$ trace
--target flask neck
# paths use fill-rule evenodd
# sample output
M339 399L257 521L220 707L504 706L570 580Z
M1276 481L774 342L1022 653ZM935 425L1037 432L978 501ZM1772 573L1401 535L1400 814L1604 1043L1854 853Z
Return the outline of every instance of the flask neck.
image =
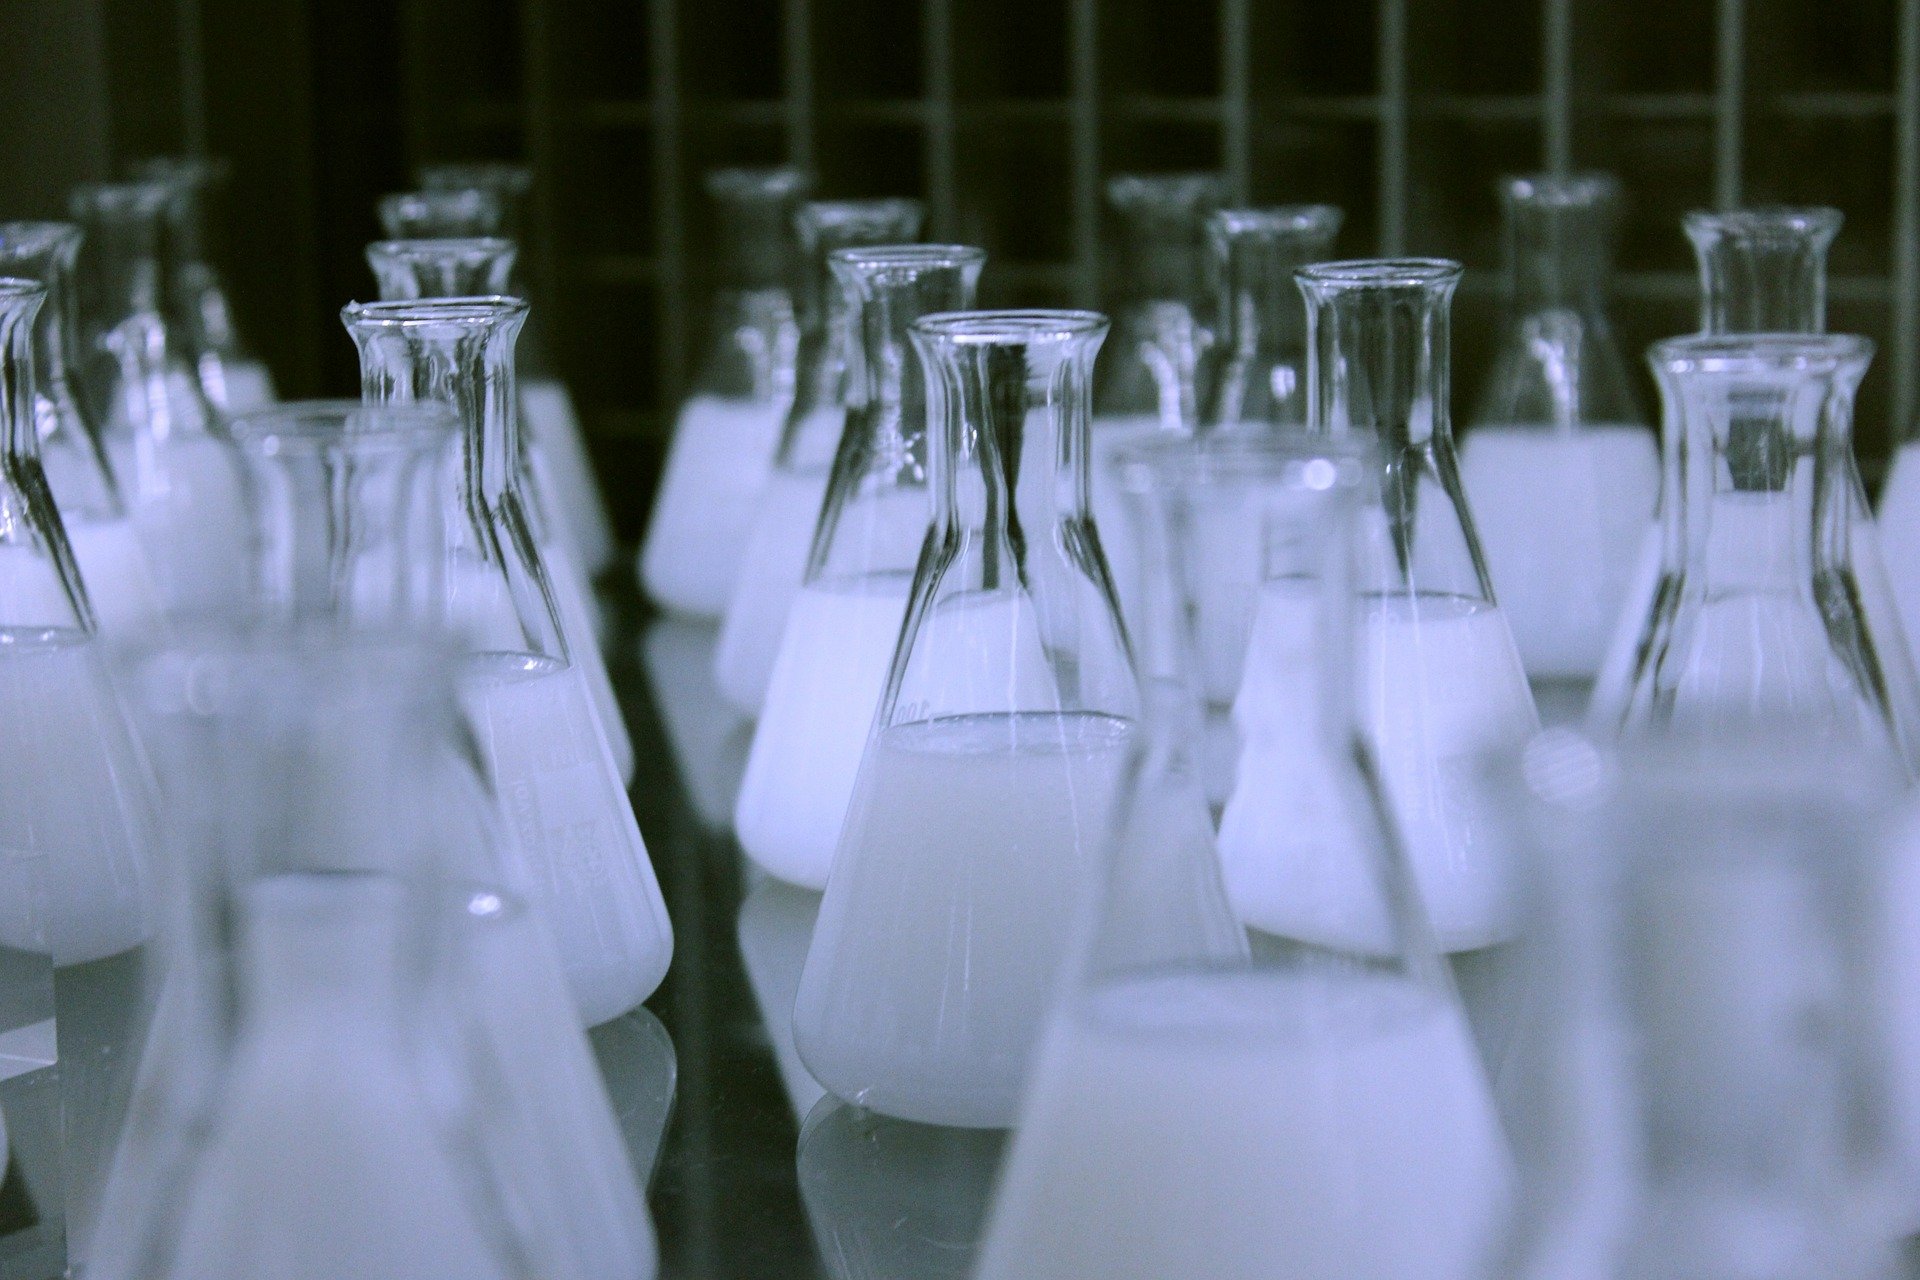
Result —
M1819 333L1825 330L1826 255L1841 223L1837 211L1822 209L1755 209L1687 215L1683 225L1695 251L1700 279L1702 332L1710 334L1761 333Z
M1203 292L1207 218L1225 199L1225 182L1219 174L1207 173L1119 175L1108 184L1107 198L1113 219L1118 275L1114 296L1123 305L1167 301L1198 307Z
M91 438L74 394L71 360L79 349L75 271L82 236L76 227L60 223L23 223L0 225L0 275L39 281L48 291L34 328L36 390L42 402L51 402L52 424L58 428L74 422Z
M1593 178L1585 180L1517 179L1503 191L1505 241L1510 312L1515 319L1545 311L1569 311L1590 317L1603 313L1610 266L1609 243L1611 239L1614 203L1612 182Z
M383 301L404 301L424 298L500 296L509 292L511 275L517 254L513 242L498 238L460 239L456 238L377 241L367 247L366 255Z
M102 330L109 330L134 316L158 317L163 313L170 285L166 274L170 256L167 207L172 197L170 188L157 182L85 188L75 197L74 212L84 231L89 265L90 313Z
M1301 287L1306 296L1308 345L1307 390L1309 430L1322 435L1372 434L1389 453L1451 446L1450 403L1450 303L1460 275L1458 265L1434 260L1385 260L1375 263L1333 264L1300 273Z
M1306 313L1294 275L1304 265L1325 257L1340 224L1339 212L1329 207L1312 206L1295 209L1228 211L1215 215L1209 228L1215 270L1220 283L1219 333L1207 409L1202 416L1203 430L1230 429L1241 425L1296 426L1305 421Z

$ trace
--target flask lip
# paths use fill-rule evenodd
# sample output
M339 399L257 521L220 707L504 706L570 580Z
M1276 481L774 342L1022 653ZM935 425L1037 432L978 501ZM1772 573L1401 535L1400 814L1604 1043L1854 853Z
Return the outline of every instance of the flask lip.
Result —
M342 319L350 326L373 326L413 329L449 327L479 327L510 319L524 319L530 308L524 299L502 295L487 295L383 302L350 302L342 309Z
M1304 287L1335 292L1353 289L1372 289L1402 287L1429 288L1454 286L1461 278L1465 270L1461 263L1452 259L1406 257L1344 260L1312 264L1298 269L1295 277Z
M1339 207L1323 204L1300 204L1277 206L1228 208L1217 210L1208 219L1209 230L1216 238L1223 241L1256 238L1290 238L1303 235L1336 234L1344 219L1344 212Z
M477 189L520 195L530 190L535 180L531 166L503 161L463 161L459 162L440 162L422 166L418 173L422 187L444 190Z
M516 247L513 241L498 236L475 236L471 237L404 237L372 241L367 248L368 256L407 258L452 259L467 257L490 257L515 253Z
M1867 364L1874 354L1875 344L1866 337L1849 334L1764 333L1728 335L1688 335L1661 340L1650 349L1649 358L1657 367L1682 372L1763 375L1819 374Z
M893 244L870 246L857 246L834 249L828 255L829 263L835 267L863 270L915 267L930 268L984 264L987 255L985 250L975 246L955 244Z
M1104 313L1088 310L1054 309L1005 309L930 313L914 321L914 332L927 337L967 346L1028 345L1040 342L1078 340L1104 335L1111 323Z
M1228 185L1225 174L1217 171L1190 170L1147 173L1121 173L1108 178L1105 188L1106 201L1114 210L1127 212L1147 208L1175 206L1198 207L1223 202Z
M481 229L490 234L499 228L501 213L499 198L493 191L477 188L461 188L449 190L424 190L390 193L379 198L377 208L380 221L391 235L396 227L427 223L459 225Z
M918 220L924 213L923 203L916 199L900 197L825 200L810 200L801 205L797 217L806 223L835 227L850 223Z
M27 278L8 276L0 276L0 301L11 302L20 302L28 299L43 300L47 293L47 287L43 282Z
M318 399L286 402L235 416L227 427L241 449L268 457L294 453L323 453L350 443L355 450L428 451L445 443L459 432L461 424L452 406L432 401L374 405L347 399Z
M134 160L127 167L128 176L136 180L162 182L176 188L195 193L202 192L225 184L231 177L232 164L224 157L177 155L157 155Z
M76 218L116 218L143 219L159 217L174 197L174 186L162 180L129 180L125 181L82 184L73 189L69 198L69 209Z
M716 199L756 198L774 200L796 197L811 189L811 177L801 170L788 166L766 167L726 167L711 169L705 175L703 184L708 195Z
M84 233L72 223L53 221L12 221L0 223L0 256L36 257L58 250L78 246Z
M1536 173L1507 175L1497 182L1498 193L1509 204L1538 208L1583 208L1612 205L1620 195L1620 183L1615 175L1602 171L1581 171L1567 174Z
M1683 215L1682 224L1687 235L1696 240L1731 234L1756 237L1817 237L1828 240L1837 235L1844 221L1844 215L1839 209L1827 206L1760 205L1722 211L1692 210Z

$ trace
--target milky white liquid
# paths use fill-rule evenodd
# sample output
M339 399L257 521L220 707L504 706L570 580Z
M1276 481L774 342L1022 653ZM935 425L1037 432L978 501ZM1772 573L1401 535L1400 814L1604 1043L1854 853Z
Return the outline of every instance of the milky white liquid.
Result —
M757 726L734 816L734 828L744 851L761 867L784 881L823 890L899 635L911 583L905 574L814 584L800 591L789 616L766 703Z
M187 435L168 442L142 442L135 451L136 463L130 498L132 517L164 607L175 616L215 615L246 599L251 586L252 524L242 477L232 454L222 442L205 435Z
M743 901L737 923L737 936L745 972L764 1026L772 1043L777 1066L795 1118L803 1120L826 1093L801 1062L794 1043L793 1010L801 973L820 906L820 894L764 878Z
M676 425L653 514L640 557L641 580L652 600L675 612L718 618L724 613L732 593L760 495L766 481L783 417L780 403L701 396L686 402Z
M715 669L717 686L733 706L751 717L760 713L790 609L801 586L828 479L825 471L775 470L764 490L720 636Z
M1529 691L1500 609L1459 596L1376 597L1361 608L1359 652L1359 722L1373 749L1418 888L1443 951L1472 950L1507 936L1513 886L1497 840L1472 802L1479 759L1489 749L1522 742L1538 728ZM1272 934L1364 948L1383 930L1377 873L1369 863L1367 838L1356 830L1352 796L1335 787L1344 770L1324 758L1317 725L1315 602L1296 587L1277 582L1262 592L1234 717L1244 743L1232 795L1223 814L1219 842L1229 892L1243 918Z
M1090 507L1113 578L1123 620L1139 644L1147 643L1138 634L1147 623L1146 602L1149 596L1145 577L1149 567L1141 563L1140 540L1143 531L1135 529L1130 504L1123 489L1118 460L1122 449L1157 437L1164 429L1157 415L1106 415L1094 419L1090 436ZM1148 652L1159 653L1161 649L1147 642Z
M1567 431L1527 426L1478 426L1465 437L1460 459L1460 474L1494 587L1529 676L1591 680L1599 670L1608 640L1632 578L1635 559L1658 496L1659 464L1654 436L1644 427L1621 425Z
M1477 1280L1484 1272L1510 1197L1510 1167L1488 1089L1460 1018L1440 997L1390 977L1253 972L1171 973L1127 980L1078 997L1050 1033L1000 1184L976 1275L982 1280L1188 1280Z
M672 936L656 876L578 667L541 669L534 658L476 659L463 693L510 837L516 840L530 874L529 899L554 938L584 1024L594 1025L636 1007L660 984L671 956Z
M546 509L557 517L577 558L592 577L611 567L615 549L613 531L570 394L564 383L550 379L522 379L519 384L522 411L533 435L533 471L548 501Z
M118 640L152 640L162 624L163 614L153 576L132 521L122 518L102 521L70 520L64 526L100 630Z
M567 641L569 655L579 668L593 701L595 713L604 728L623 785L631 785L635 770L634 748L597 637L595 596L564 537L549 530L540 550L542 563L547 567L560 622Z
M48 640L32 634L0 632L0 859L37 867L35 895L0 898L0 945L51 955L57 967L112 957L142 942L149 933L152 889L145 812L147 798L129 730L110 689L93 642L84 639Z
M701 823L713 831L729 830L754 726L726 703L713 684L713 657L718 637L714 623L687 618L666 617L649 624L641 657L651 690L658 705L677 773Z
M1920 444L1906 443L1895 453L1882 495L1877 520L1880 552L1904 636L1910 648L1920 641Z
M951 717L884 728L869 745L798 992L794 1033L801 1058L818 1082L845 1100L901 1119L962 1127L1005 1127L1011 1123L1066 953L1068 928L1098 870L1112 798L1131 730L1127 721L1091 714L1014 713Z
M270 406L276 402L277 398L272 376L265 364L257 360L222 357L221 367L224 384L224 404L226 412L231 415L243 413Z

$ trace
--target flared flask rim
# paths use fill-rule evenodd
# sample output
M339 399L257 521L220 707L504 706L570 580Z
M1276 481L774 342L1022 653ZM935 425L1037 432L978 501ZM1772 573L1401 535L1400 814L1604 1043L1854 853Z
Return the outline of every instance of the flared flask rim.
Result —
M164 182L178 189L196 194L220 187L231 180L232 162L223 156L152 155L132 159L125 167L126 174L134 180Z
M1838 234L1844 222L1844 212L1831 206L1755 205L1729 210L1691 210L1682 215L1682 227L1689 238L1697 240L1726 231L1734 231L1747 234L1798 235L1817 236L1829 241Z
M875 197L871 198L848 198L804 201L796 215L803 223L812 223L823 226L834 226L871 219L876 221L897 218L903 219L924 217L924 202L911 197Z
M14 220L0 222L0 255L15 256L37 256L80 245L84 239L84 231L72 222L52 220Z
M958 244L888 244L837 248L828 253L828 264L837 269L843 266L850 269L880 269L906 267L961 267L984 264L988 255L982 247Z
M369 242L365 251L370 259L375 255L402 257L412 255L446 257L450 258L466 254L481 256L518 254L515 241L499 236L476 236L442 237L414 236L386 238Z
M0 275L0 302L15 301L35 297L43 303L48 292L45 282L28 278Z
M386 193L376 200L377 216L389 239L407 239L392 234L392 228L404 222L424 222L444 218L449 220L472 219L472 224L488 228L483 236L469 238L493 238L501 225L502 213L498 194L484 188L469 187L443 190L418 190Z
M712 198L733 198L756 197L772 200L795 197L811 189L811 178L804 170L791 166L724 166L708 170L703 177L703 189Z
M1605 208L1618 201L1622 190L1619 179L1612 173L1599 170L1587 170L1564 174L1530 173L1503 175L1495 185L1502 200L1511 205L1546 209Z
M1411 288L1424 290L1453 289L1464 275L1464 265L1452 259L1404 257L1342 260L1311 264L1298 268L1294 276L1304 291L1334 293L1360 289Z
M1684 335L1658 341L1649 349L1648 360L1656 370L1760 375L1828 373L1856 366L1863 370L1872 359L1876 346L1870 338L1849 334L1764 333L1723 335Z
M479 327L508 318L524 318L531 308L525 299L503 295L476 295L459 297L348 303L340 312L346 325L376 325L384 328L417 329Z
M349 441L357 448L400 452L440 447L460 432L461 422L452 406L436 401L377 404L343 398L288 401L237 415L227 424L230 434L240 448L271 456L294 452L323 452Z
M1334 205L1314 203L1268 206L1242 206L1216 210L1207 218L1207 229L1218 239L1236 239L1255 236L1289 236L1319 234L1336 234L1344 221L1344 210Z
M509 161L442 161L423 164L416 170L421 186L430 189L480 189L522 195L531 189L534 181L533 166Z
M967 346L1026 345L1038 342L1083 339L1104 335L1111 322L1105 313L1090 310L1034 308L937 312L922 316L913 322L913 332L924 337Z
M148 179L98 182L76 185L69 194L68 207L74 218L84 221L93 217L121 217L139 220L158 217L173 199L173 188L164 181Z
M1104 190L1105 200L1115 211L1128 212L1147 207L1200 203L1224 200L1229 183L1226 174L1217 170L1168 170L1118 173L1108 178Z

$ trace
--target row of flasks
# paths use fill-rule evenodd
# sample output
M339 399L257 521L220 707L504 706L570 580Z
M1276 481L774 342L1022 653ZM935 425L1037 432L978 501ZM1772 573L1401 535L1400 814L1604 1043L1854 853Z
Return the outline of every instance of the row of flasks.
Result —
M367 248L381 300L350 304L341 315L363 365L361 400L276 403L262 366L244 355L200 233L200 208L218 168L170 161L72 195L73 223L0 223L0 847L0 946L10 961L0 1013L8 1111L58 1099L49 1150L8 1161L13 1196L0 1248L96 1277L316 1275L642 1278L657 1266L642 1182L584 1029L622 1053L609 1025L655 992L672 957L672 928L627 792L636 762L606 670L593 576L609 566L614 544L566 389L542 362L514 266L513 216L528 174L509 166L441 166L379 209L391 238Z
M1824 332L1824 256L1841 220L1825 208L1688 215L1701 269L1704 331L1651 349L1666 414L1658 437L1637 405L1604 312L1613 181L1593 174L1504 184L1512 302L1499 358L1457 460L1450 421L1449 306L1462 269L1442 259L1328 261L1340 212L1319 205L1225 210L1206 175L1117 180L1129 292L1109 317L1086 311L970 310L986 254L971 246L912 244L920 209L904 200L809 202L791 170L712 174L722 285L705 376L683 408L638 569L649 595L670 612L718 620L710 667L680 622L658 623L648 653L688 785L762 872L821 896L795 972L762 995L794 1090L924 1125L1016 1129L979 1265L988 1276L1234 1274L1475 1276L1520 1235L1502 1229L1572 1177L1588 1200L1550 1205L1593 1238L1532 1245L1738 1255L1730 1214L1791 1256L1850 1266L1910 1228L1917 1141L1870 1161L1844 1135L1863 1078L1885 1133L1911 1139L1920 1048L1900 932L1835 919L1836 893L1877 901L1902 880L1899 861L1869 858L1919 758L1920 705L1896 589L1920 564L1885 555L1851 455L1851 408L1872 344ZM1607 943L1572 982L1522 941L1571 894ZM1569 887L1529 868L1568 847L1609 869ZM807 285L790 294L778 266L791 227ZM1797 1032L1824 1018L1871 1030L1873 1043ZM1768 1150L1769 1127L1803 1099L1812 1120ZM1720 1187L1743 1158L1765 1169L1752 1187ZM1902 457L1880 522L1901 522ZM727 742L746 741L737 787L726 776ZM1684 1198L1669 1219L1621 1206Z

